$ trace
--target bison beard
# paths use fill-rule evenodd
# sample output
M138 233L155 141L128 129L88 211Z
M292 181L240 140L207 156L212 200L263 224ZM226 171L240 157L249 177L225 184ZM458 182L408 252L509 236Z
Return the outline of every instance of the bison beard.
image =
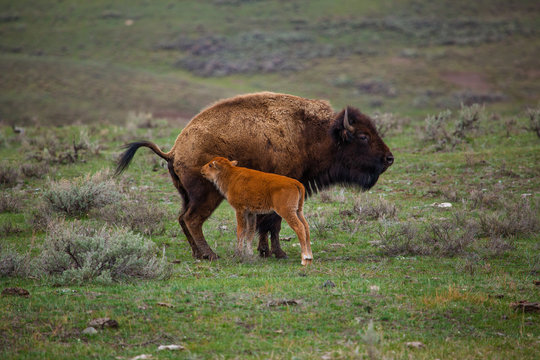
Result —
M299 180L305 186L307 194L311 194L334 184L351 184L367 190L375 185L379 177L393 162L393 155L379 136L370 118L351 106L338 113L334 113L329 103L323 100L311 100L289 95L264 92L239 96L217 102L194 117L179 135L172 149L167 153L162 152L154 143L143 141L128 144L119 161L117 169L118 174L125 170L139 147L148 147L167 162L172 181L182 197L183 207L178 219L196 258L216 259L217 255L210 249L202 233L202 225L224 198L200 173L200 168L216 155L238 160L239 165L261 171L283 175ZM258 229L260 236L259 251L262 256L286 257L279 244L279 232L281 219L275 214L259 216ZM271 233L272 251L268 249L267 233Z

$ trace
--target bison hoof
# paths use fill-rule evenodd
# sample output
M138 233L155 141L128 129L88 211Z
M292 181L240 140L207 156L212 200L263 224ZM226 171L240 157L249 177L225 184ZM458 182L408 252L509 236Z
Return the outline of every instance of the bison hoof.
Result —
M278 259L287 259L288 257L286 253L282 250L281 249L273 251L274 256Z
M270 253L269 249L258 249L260 256L261 257L266 258L271 256L271 251Z
M219 256L213 252L208 252L210 253L206 253L202 254L201 258L206 260L213 261L218 260L219 258Z

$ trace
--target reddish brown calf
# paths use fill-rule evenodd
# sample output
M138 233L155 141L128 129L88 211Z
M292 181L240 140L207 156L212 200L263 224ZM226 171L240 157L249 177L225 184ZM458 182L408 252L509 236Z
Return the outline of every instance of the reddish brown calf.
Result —
M303 215L303 206L305 195L305 188L298 180L275 174L267 173L237 166L237 161L230 161L222 157L216 157L201 168L201 174L213 183L236 211L237 223L237 244L235 254L240 255L253 255L252 242L256 229L256 214L269 214L274 211L283 218L296 233L301 246L301 265L311 264L313 258L310 243L310 236L308 224Z

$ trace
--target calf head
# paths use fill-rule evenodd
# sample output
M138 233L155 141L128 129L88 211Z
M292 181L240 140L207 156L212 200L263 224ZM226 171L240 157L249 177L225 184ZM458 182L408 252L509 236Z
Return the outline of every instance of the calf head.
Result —
M215 157L208 163L204 165L201 169L201 174L207 179L215 183L223 172L237 165L237 161L229 161L228 159L221 157Z

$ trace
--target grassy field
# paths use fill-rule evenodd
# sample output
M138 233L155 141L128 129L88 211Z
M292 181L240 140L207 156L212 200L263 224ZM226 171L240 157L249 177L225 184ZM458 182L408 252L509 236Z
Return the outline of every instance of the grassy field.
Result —
M269 90L331 100L336 106L355 105L366 111L392 112L410 116L421 116L441 109L459 107L460 103L487 102L500 113L513 114L538 103L540 8L537 1L398 1L290 1L183 1L179 3L164 1L91 1L40 1L22 1L0 1L0 120L6 124L123 123L127 111L141 111L172 119L182 125L203 106L225 96L254 91Z
M540 302L540 140L532 128L540 128L539 86L540 7L537 1L356 1L253 1L231 0L169 2L165 1L0 1L0 289L27 289L29 295L0 294L0 359L71 358L131 359L146 353L147 358L354 359L536 359L540 357L540 313L514 307L518 301ZM373 116L397 160L369 193L337 186L307 199L305 210L312 234L313 266L300 266L300 248L293 231L284 223L281 243L289 259L234 259L235 221L233 209L224 202L204 225L205 238L220 257L216 262L196 261L176 220L181 201L160 158L142 149L122 177L110 177L123 143L148 138L168 150L192 114L219 98L262 89L330 100L336 109L348 103ZM96 334L85 334L95 318L115 319L117 327L94 325ZM181 344L182 350L158 350L158 345Z
M540 325L538 314L512 310L511 304L520 300L538 301L540 263L539 232L540 142L533 132L522 130L529 120L521 114L509 134L506 117L485 116L473 136L444 151L435 151L438 142L417 134L428 133L424 121L402 124L397 116L385 139L396 155L396 162L369 193L338 187L314 196L306 204L306 216L311 227L315 260L312 267L300 267L299 247L292 231L285 225L282 232L284 250L290 255L288 260L260 259L242 263L233 258L235 231L234 212L224 203L204 226L208 241L222 258L214 263L195 261L175 220L180 202L162 165L148 152L139 153L131 168L118 180L93 180L97 185L112 181L113 188L100 188L108 197L122 196L136 201L143 215L138 222L130 222L98 202L78 214L52 207L48 195L63 180L73 187L82 186L75 178L113 167L120 145L129 138L152 138L167 148L175 139L166 123L149 117L134 118L135 127L101 126L72 126L60 128L27 128L23 136L2 128L2 211L0 218L2 237L2 288L21 287L31 292L29 298L3 295L0 316L2 358L130 358L142 354L153 354L155 358L183 357L188 358L468 358L533 359L539 357ZM81 272L69 277L44 268L45 255L60 230L68 228L75 223L74 239L88 228L129 229L157 245L151 252L168 264L167 276L144 280L141 274L116 281ZM92 319L107 317L116 320L120 327L100 330L94 335L82 334ZM156 351L159 345L178 344L186 347L182 352ZM15 261L8 250L29 256ZM418 349L405 345L415 340L425 345ZM452 208L438 208L434 203L451 202ZM41 227L43 216L50 228ZM73 143L80 149L74 157ZM130 208L127 199L120 206Z

